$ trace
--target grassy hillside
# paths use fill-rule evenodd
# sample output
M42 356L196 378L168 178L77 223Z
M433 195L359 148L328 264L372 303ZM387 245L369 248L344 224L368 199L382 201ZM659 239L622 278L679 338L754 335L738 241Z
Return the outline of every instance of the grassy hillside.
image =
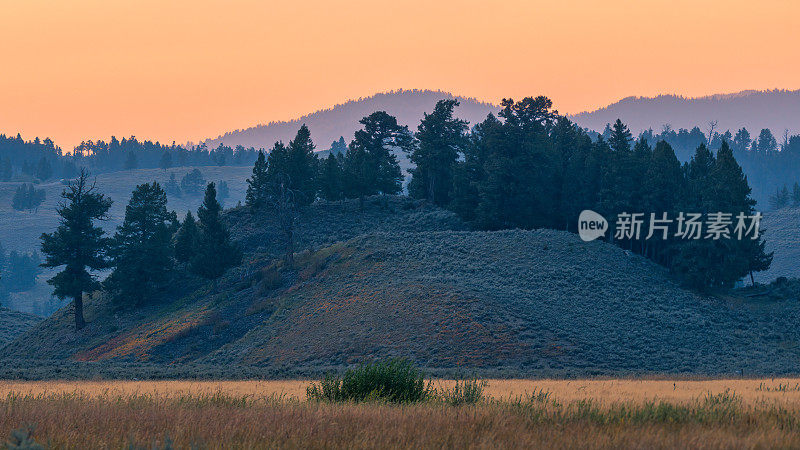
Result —
M800 239L800 208L785 208L777 210L765 211L762 226L765 230L766 250L774 253L773 261L769 270L754 274L755 282L768 283L774 281L777 277L800 278Z
M356 203L314 206L298 230L302 246L314 249L298 253L295 271L273 262L280 249L270 215L251 215L243 208L227 213L236 237L261 252L248 254L244 266L231 271L214 287L189 278L173 285L172 292L139 311L121 310L100 294L87 301L87 328L75 334L65 308L1 351L0 357L103 362L191 363L209 367L291 367L316 371L391 355L411 357L429 368L509 370L530 375L648 373L767 374L796 372L800 338L796 330L799 310L795 301L765 303L703 298L678 288L659 266L603 242L584 243L574 235L553 230L488 232L451 231L462 226L449 214L405 199L391 199L387 208L370 201L364 215L356 214Z
M36 324L43 319L37 316L7 309L8 308L0 308L0 347L12 341Z
M46 199L37 212L22 212L13 210L11 205L14 192L21 183L8 182L0 183L0 242L7 251L15 250L24 252L39 251L41 233L52 231L58 224L58 217L56 211L64 185L58 181L38 185L36 189L45 189ZM162 185L168 181L172 172L179 181L193 167L179 167L164 171L160 169L143 169L101 174L96 177L98 189L114 201L108 219L103 226L109 233L113 233L124 217L125 208L136 185L148 182L159 181ZM235 205L237 201L244 199L246 188L246 179L251 173L252 167L222 167L211 166L199 168L207 181L226 181L231 194L225 205ZM14 309L42 314L47 314L60 305L57 301L49 299L50 288L43 282L48 277L42 276L35 288L28 292L13 294L6 305ZM188 209L196 210L202 201L202 194L189 196L169 197L168 207L176 211L182 217Z

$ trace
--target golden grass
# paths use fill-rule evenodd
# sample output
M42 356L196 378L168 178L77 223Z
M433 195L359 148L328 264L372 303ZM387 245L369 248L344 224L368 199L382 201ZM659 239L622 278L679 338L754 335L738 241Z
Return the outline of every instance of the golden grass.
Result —
M800 447L800 379L704 380L489 380L486 393L491 397L478 405L454 407L437 402L398 406L379 404L327 404L304 401L307 380L215 382L161 381L0 382L0 443L10 436L12 430L27 424L36 424L35 440L55 448L122 448L131 442L148 446L169 436L178 448L260 448L285 447L370 448L434 448L457 447L488 448L551 447L563 448L666 447L745 448L758 447ZM434 386L448 386L452 381L434 380ZM729 392L719 400L707 395ZM530 394L543 392L548 395L530 398Z

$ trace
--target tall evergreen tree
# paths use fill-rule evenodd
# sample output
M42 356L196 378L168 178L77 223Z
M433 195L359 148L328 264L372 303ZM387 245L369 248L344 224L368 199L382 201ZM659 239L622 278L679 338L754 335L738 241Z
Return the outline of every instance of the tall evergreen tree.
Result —
M266 158L263 152L259 150L258 156L253 168L251 177L247 181L248 184L245 201L246 206L253 208L260 208L266 205L269 193L269 183Z
M159 166L162 170L166 171L168 169L172 167L172 160L171 153L167 150L166 149L163 153L159 162Z
M129 151L125 160L123 168L126 170L132 170L137 168L138 166L138 159L134 151Z
M174 238L174 251L175 259L180 263L187 265L196 253L199 239L199 234L196 222L190 210L186 215Z
M292 141L290 141L287 147L287 155L285 175L287 175L289 180L289 188L296 193L296 202L300 205L307 205L313 202L316 197L316 189L315 180L318 168L318 160L314 151L315 147L311 138L310 132L307 126L303 124Z
M167 211L167 194L156 181L151 184L143 184L136 187L127 206L124 221L119 227L112 241L111 252L114 270L107 281L107 286L118 292L119 296L125 303L140 304L166 285L174 263L171 243L171 239L177 219L174 212Z
M239 264L241 260L241 254L239 250L230 240L229 232L220 218L221 206L217 200L215 184L211 182L206 188L204 201L198 210L199 228L197 249L190 263L190 268L195 274L208 279L217 279L228 269Z
M53 174L53 170L50 163L46 157L42 157L39 161L36 168L35 175L40 181L45 181L51 178Z
M611 149L617 152L626 152L631 150L632 135L627 126L618 118L613 125L611 134L608 140L609 145Z
M409 172L413 175L408 187L410 196L417 198L424 198L438 205L447 205L450 201L449 195L453 180L453 173L456 161L467 141L465 134L468 122L454 117L454 108L459 105L458 100L438 100L431 114L425 113L415 136L418 142L410 154L410 159L417 166Z
M53 233L41 235L42 242L41 249L46 257L43 267L57 267L64 266L64 269L48 281L54 288L54 295L61 299L68 298L73 299L75 324L77 331L85 326L82 293L91 291L97 287L98 283L90 271L108 268L106 256L108 241L102 228L94 226L95 220L105 220L112 201L96 190L95 184L90 184L88 172L81 170L80 176L61 193L65 203L56 211L61 218L61 223Z
M340 159L344 159L341 153L335 154L330 152L327 157L320 165L320 169L318 179L318 185L320 196L324 199L330 201L335 201L341 199L343 191L342 184L342 169Z
M348 149L345 159L345 176L348 181L347 191L350 197L356 197L362 200L365 196L377 194L395 194L401 191L403 177L396 157L392 152L392 148L397 148L403 150L410 149L413 142L413 138L407 128L398 124L396 118L383 111L378 111L360 120L363 128L355 132L355 136Z

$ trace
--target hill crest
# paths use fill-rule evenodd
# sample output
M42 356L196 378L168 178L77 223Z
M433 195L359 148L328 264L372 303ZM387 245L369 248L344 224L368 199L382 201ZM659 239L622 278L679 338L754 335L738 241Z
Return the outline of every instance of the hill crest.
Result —
M439 99L457 99L461 104L456 110L456 116L469 121L471 125L483 120L491 112L496 112L497 106L472 98L455 95L447 92L428 90L397 90L377 94L352 100L310 113L295 119L283 121L275 121L229 132L204 141L211 149L222 143L232 147L237 145L268 149L277 141L287 142L292 139L301 125L305 123L310 129L318 151L327 150L332 142L342 136L349 142L353 137L354 132L360 127L359 120L375 111L383 110L397 117L400 124L408 126L413 132L425 112L430 112Z
M629 96L602 108L573 115L569 117L583 127L602 132L607 123L613 123L618 117L636 133L652 128L656 131L661 131L659 127L670 125L673 129L699 127L705 132L710 121L718 121L717 131L731 130L734 134L740 127L746 127L752 135L757 135L762 128L770 128L776 136L786 130L795 133L800 132L800 128L795 119L800 113L800 90L777 90L746 90L734 93L726 93L695 97L666 94L653 97Z

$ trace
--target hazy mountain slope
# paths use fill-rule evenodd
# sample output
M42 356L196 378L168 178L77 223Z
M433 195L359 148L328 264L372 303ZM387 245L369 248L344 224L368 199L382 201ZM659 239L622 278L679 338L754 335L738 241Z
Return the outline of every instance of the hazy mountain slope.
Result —
M422 90L407 91L403 90L387 93L382 93L337 105L331 108L315 112L294 120L264 124L245 129L232 131L216 138L205 141L212 149L222 142L229 146L242 145L246 147L269 148L277 141L281 140L287 142L293 138L301 125L305 123L310 128L312 137L318 150L325 150L342 135L349 144L355 131L360 128L359 120L375 111L384 110L397 117L399 122L415 131L424 112L431 112L436 102L442 99L456 98L462 103L456 110L456 115L470 122L470 126L485 119L486 115L491 112L496 113L496 106L469 98L457 97L445 92Z
M661 267L604 242L583 243L576 235L553 230L486 232L454 231L403 232L419 224L421 230L449 229L451 219L439 223L437 210L404 209L401 202L382 223L377 209L369 222L379 231L320 248L313 243L326 240L321 231L337 213L323 213L319 225L306 230L317 251L297 253L295 272L281 271L270 256L281 248L271 240L270 222L254 218L235 230L243 242L265 240L264 255L247 254L244 266L230 272L214 287L190 280L172 286L183 298L136 311L119 310L101 296L87 301L87 329L74 333L68 309L62 310L1 351L0 357L97 361L201 364L211 367L295 367L312 371L390 355L408 356L431 368L505 368L530 375L670 372L770 374L796 372L799 309L796 301L769 304L727 302L700 297L677 287Z
M755 282L766 283L774 281L777 277L800 278L800 208L785 208L777 210L765 211L762 226L765 230L766 250L774 253L773 261L769 270L754 274Z
M12 341L36 324L42 320L42 318L34 315L11 310L6 308L0 308L0 347Z
M579 113L571 118L580 125L601 132L607 123L613 123L618 117L637 133L650 128L660 132L664 124L670 124L673 129L699 127L705 132L710 121L717 120L720 132L729 129L734 133L741 127L746 127L754 138L762 128L770 128L777 137L786 129L795 133L800 132L800 90L794 91L773 90L775 91L744 91L733 94L724 94L693 98L688 98L672 95L664 95L652 98L642 97L629 97L595 111Z

